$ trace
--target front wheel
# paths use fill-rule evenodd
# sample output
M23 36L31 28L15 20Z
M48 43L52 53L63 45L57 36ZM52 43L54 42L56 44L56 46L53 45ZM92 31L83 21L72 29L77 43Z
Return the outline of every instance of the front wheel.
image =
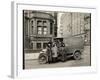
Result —
M47 56L42 54L42 55L39 56L38 60L40 64L45 64L47 61Z
M73 58L76 60L80 60L81 58L81 52L78 51L73 54Z

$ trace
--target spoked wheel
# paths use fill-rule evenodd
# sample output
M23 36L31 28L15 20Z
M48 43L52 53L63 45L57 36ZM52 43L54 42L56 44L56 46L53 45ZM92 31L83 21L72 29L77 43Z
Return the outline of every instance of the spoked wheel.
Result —
M81 52L77 51L78 52L75 52L73 56L75 60L80 60L81 58Z
M41 55L41 57L40 55L38 60L40 64L45 64L47 61L47 57L45 55Z

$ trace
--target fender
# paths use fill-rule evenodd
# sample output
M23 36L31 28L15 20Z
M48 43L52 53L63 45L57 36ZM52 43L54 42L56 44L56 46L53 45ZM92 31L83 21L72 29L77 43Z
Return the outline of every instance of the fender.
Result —
M75 49L73 52L73 56L75 52L80 52L82 54L80 49Z

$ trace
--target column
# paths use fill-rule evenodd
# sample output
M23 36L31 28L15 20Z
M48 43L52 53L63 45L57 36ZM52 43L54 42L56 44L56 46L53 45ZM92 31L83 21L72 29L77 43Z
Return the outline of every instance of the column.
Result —
M47 35L50 35L50 29L51 25L50 27L50 22L51 21L47 20Z
M34 19L34 35L37 35L37 19Z

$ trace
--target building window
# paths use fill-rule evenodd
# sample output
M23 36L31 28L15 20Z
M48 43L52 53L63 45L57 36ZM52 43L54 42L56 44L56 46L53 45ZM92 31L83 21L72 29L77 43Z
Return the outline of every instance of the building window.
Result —
M37 43L37 49L40 49L41 47L41 43Z
M47 26L43 27L43 34L46 35L47 33L47 27L45 27Z
M43 21L43 26L46 26L47 24L47 22L45 21Z
M40 20L37 21L37 26L42 26L42 21Z
M36 27L39 28L37 30L38 34L42 34L42 27L40 26Z
M37 23L37 32L40 36L41 34L46 35L47 33L47 21L45 20L38 20Z
M43 43L43 48L45 49L47 45L47 43Z
M33 26L33 19L31 22L31 26Z

